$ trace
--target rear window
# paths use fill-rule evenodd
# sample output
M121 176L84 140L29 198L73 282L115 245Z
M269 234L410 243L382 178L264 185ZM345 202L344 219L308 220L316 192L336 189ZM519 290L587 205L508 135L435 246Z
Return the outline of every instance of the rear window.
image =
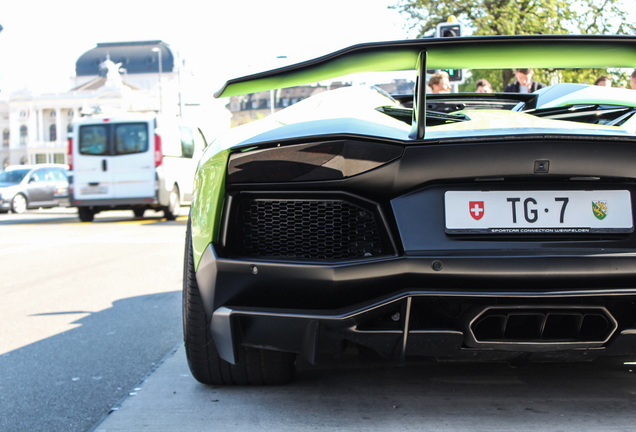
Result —
M148 131L146 123L132 123L130 124L122 124L114 125L115 146L116 154L121 154L142 153L148 151Z
M80 126L79 139L79 153L85 155L109 155L108 142L108 131L109 125L89 125L87 126Z
M117 155L122 155L147 152L149 148L148 127L147 123L139 122L141 123L115 123L92 125L86 125L80 126L79 135L79 153L83 155L110 156Z

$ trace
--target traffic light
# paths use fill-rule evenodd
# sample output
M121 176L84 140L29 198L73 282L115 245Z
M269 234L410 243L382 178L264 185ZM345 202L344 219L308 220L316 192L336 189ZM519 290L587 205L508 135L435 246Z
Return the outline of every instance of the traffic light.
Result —
M452 37L461 37L462 33L462 24L458 22L455 16L450 16L447 22L439 23L436 28L435 37L441 38ZM460 84L464 82L463 77L462 69L440 69L448 73L450 82Z
M441 23L437 25L436 32L436 37L460 37L462 32L461 24L454 22L447 22L445 23Z
M441 69L444 71L448 73L450 82L458 82L462 81L463 76L462 71L462 69Z

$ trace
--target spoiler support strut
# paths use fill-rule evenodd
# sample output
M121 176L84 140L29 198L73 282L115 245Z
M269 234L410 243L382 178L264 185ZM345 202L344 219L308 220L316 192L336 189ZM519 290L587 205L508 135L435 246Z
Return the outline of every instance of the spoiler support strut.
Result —
M425 135L426 117L426 92L427 88L426 77L426 70L427 50L422 50L419 55L417 63L418 71L416 86L413 97L412 129L410 134L410 138L418 140L423 139Z

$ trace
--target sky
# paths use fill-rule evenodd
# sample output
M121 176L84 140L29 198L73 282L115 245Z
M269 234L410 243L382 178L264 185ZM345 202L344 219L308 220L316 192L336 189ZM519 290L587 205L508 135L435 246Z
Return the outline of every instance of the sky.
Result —
M398 4L399 0L323 0L310 2L301 0L170 0L109 0L105 1L83 0L5 0L0 5L0 24L5 28L0 34L0 99L5 99L14 91L26 88L37 94L69 91L77 58L100 42L163 40L185 60L191 77L212 91L219 89L225 80L294 62L308 59L362 42L405 39L409 37L406 18L387 6Z

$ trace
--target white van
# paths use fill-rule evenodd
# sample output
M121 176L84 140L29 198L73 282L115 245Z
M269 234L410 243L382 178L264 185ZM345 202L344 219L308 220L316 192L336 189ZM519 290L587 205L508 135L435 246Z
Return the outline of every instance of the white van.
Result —
M80 220L86 222L92 221L96 213L106 210L123 209L132 209L136 217L142 217L146 209L162 210L167 220L171 220L178 216L181 204L187 204L191 201L194 175L199 158L206 144L205 139L199 129L187 125L175 118L171 119L152 115L129 114L115 117L102 116L86 118L74 123L69 144L69 163L71 175L70 193L72 206L77 207Z

